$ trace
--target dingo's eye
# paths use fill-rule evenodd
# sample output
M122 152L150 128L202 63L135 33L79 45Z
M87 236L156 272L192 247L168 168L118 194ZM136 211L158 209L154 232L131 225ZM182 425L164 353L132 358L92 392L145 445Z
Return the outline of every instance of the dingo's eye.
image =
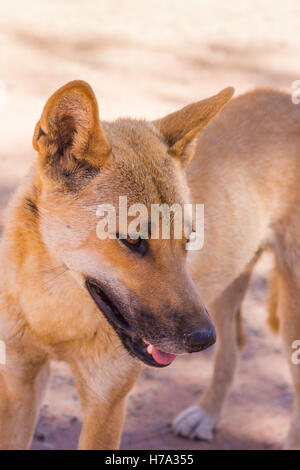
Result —
M196 238L196 233L194 229L193 229L190 234L187 240L186 239L186 244L192 242L194 242Z
M140 238L135 239L131 238L128 234L127 238L119 238L119 235L118 237L121 243L122 243L127 247L133 251L135 251L143 255L147 252L148 246L147 242L146 240L139 237Z

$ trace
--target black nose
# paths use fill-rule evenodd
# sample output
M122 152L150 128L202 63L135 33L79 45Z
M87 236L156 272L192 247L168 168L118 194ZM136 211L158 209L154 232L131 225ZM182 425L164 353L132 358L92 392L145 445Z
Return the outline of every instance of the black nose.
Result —
M215 329L213 325L210 325L205 327L199 328L191 332L184 335L183 341L184 345L188 352L195 352L203 350L215 343L216 339L216 334Z

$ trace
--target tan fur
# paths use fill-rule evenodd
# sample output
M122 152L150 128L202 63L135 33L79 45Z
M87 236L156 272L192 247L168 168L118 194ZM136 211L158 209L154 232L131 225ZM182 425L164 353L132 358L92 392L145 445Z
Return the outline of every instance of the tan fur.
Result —
M79 444L81 449L113 449L118 447L123 422L126 397L140 372L142 363L125 350L118 336L89 294L85 284L89 278L100 281L121 306L124 317L137 334L165 352L182 353L186 351L185 334L198 328L207 330L212 328L208 315L188 271L185 247L186 240L149 240L149 255L142 257L132 252L117 239L100 240L96 234L97 219L96 212L99 203L109 203L117 206L119 195L127 196L129 205L136 202L149 206L153 203L182 204L189 200L189 191L180 159L199 128L217 113L231 97L232 90L226 90L218 95L176 113L164 121L160 133L158 124L122 118L111 124L99 121L97 101L89 84L77 80L62 87L49 98L34 132L33 145L38 154L37 160L11 200L7 211L1 247L0 339L6 343L7 363L0 368L0 447L4 449L21 449L29 447L48 378L48 363L51 358L67 362L72 368L82 404L84 422ZM172 146L179 142L175 159L167 138L172 128Z

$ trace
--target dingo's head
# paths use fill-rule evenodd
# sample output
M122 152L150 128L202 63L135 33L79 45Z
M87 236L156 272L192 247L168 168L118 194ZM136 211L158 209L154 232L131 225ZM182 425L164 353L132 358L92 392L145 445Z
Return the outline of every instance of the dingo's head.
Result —
M103 204L109 204L116 208L116 232L120 234L119 196L127 196L128 206L138 203L150 209L151 204L183 205L188 202L189 192L186 184L184 166L193 153L193 141L197 134L233 95L231 87L213 97L188 106L162 119L152 122L124 119L109 123L100 123L96 98L89 85L81 81L74 81L61 88L48 100L35 130L33 144L39 155L38 164L40 227L44 243L53 257L68 267L81 286L88 292L129 352L147 364L158 367L169 364L177 354L202 350L215 342L215 331L205 308L188 272L186 264L186 245L189 241L189 234L185 230L180 240L171 235L170 239L138 238L130 237L128 233L122 233L123 237L100 239L97 235L98 214L96 209Z

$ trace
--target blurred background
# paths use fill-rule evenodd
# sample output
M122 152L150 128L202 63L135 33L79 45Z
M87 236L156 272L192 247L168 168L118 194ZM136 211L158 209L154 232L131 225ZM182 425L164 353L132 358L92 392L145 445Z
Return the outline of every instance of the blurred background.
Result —
M159 117L180 107L208 96L229 85L234 86L237 94L256 87L271 87L291 91L292 82L300 78L299 56L300 52L300 3L296 0L118 0L15 0L11 2L0 0L0 217L10 194L35 156L31 144L33 130L46 100L58 87L72 79L84 79L92 85L99 100L100 118L108 120L123 115L150 119ZM212 369L212 351L180 358L166 370L145 370L128 400L128 412L122 440L122 449L258 449L279 448L287 431L292 403L292 397L289 374L279 339L271 335L265 324L266 277L273 261L266 255L257 266L243 310L248 341L243 353L238 373L216 439L210 443L190 442L173 436L170 429L170 421L182 408L193 403L209 381ZM79 401L70 372L64 364L54 363L51 386L41 413L32 449L71 449L76 447L81 421Z

